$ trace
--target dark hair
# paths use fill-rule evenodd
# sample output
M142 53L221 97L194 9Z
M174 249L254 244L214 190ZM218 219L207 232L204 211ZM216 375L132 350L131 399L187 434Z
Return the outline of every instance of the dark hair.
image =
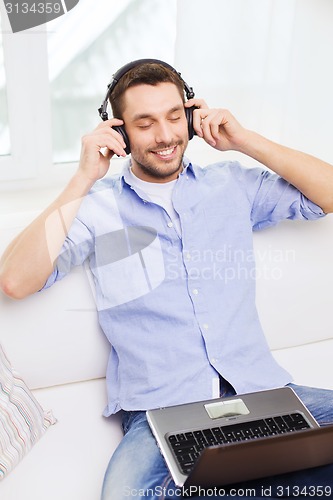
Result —
M109 97L114 117L121 118L123 110L123 97L125 92L128 88L143 84L155 86L160 83L167 82L173 83L177 88L184 103L185 102L184 87L184 83L179 75L174 71L158 63L143 63L142 65L136 66L123 75L117 83Z

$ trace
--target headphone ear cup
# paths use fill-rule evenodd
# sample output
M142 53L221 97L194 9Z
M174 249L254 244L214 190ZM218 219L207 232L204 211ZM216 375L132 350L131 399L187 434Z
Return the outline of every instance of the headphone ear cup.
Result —
M124 141L126 146L125 149L126 154L130 154L130 147L129 140L127 134L123 125L119 126L113 126L112 128L119 133L122 137Z
M185 113L188 125L188 132L189 140L191 140L196 133L193 127L193 112L196 108L197 107L193 106L189 108L185 107Z

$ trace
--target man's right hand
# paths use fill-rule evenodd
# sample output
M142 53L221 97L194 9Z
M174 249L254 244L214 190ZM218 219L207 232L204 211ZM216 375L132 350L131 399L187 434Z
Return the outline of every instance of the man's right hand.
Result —
M92 183L105 176L108 171L110 165L110 161L114 154L124 157L126 156L125 148L126 146L122 137L119 133L112 128L114 126L118 126L123 125L124 122L120 119L112 118L101 123L90 133L83 136L79 168L79 172L88 178Z

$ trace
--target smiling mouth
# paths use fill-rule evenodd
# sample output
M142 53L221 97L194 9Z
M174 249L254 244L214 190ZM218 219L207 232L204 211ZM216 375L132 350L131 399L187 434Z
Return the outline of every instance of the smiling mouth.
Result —
M154 151L152 151L153 154L159 157L166 159L172 157L175 152L177 145L175 145L175 146L160 150Z

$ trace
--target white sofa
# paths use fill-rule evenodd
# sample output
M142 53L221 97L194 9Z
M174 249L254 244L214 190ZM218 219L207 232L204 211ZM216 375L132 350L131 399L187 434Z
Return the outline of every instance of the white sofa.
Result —
M107 419L101 416L106 402L104 374L110 347L99 328L87 269L80 268L50 289L21 301L13 301L0 294L0 340L9 358L45 409L52 409L58 423L49 428L46 433L14 470L0 484L0 500L98 500L107 463L122 435L118 415ZM333 299L331 291L333 280L333 217L329 216L316 222L286 222L277 227L255 234L255 248L257 257L258 307L270 346L279 362L293 374L296 383L333 388L333 377L331 361L333 357ZM23 212L0 217L0 253L17 232L37 214Z

